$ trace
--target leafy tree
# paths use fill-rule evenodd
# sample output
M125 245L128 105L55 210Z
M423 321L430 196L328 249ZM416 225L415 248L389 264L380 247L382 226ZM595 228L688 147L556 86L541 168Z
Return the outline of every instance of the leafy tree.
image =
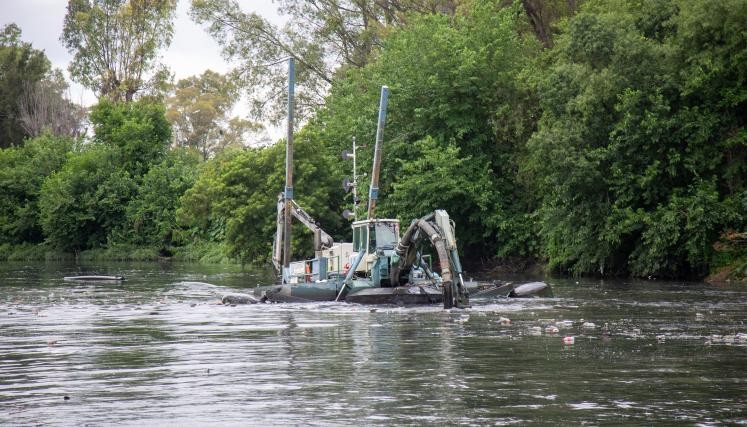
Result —
M196 22L207 25L209 32L223 48L224 55L241 63L235 72L244 81L252 102L252 117L261 121L269 119L277 124L284 116L287 73L283 66L266 66L290 55L298 61L296 103L299 116L306 117L324 103L324 98L339 66L362 67L368 62L380 45L382 36L392 27L404 23L407 12L454 12L457 3L452 0L406 0L386 1L364 0L280 1L278 10L289 19L289 24L279 29L257 13L245 13L236 0L192 0L191 15Z
M164 106L141 100L130 103L115 103L104 99L91 109L91 118L95 135L92 143L82 147L81 151L74 153L60 171L47 178L42 188L39 205L43 230L50 243L64 250L76 251L100 247L109 243L125 241L144 241L165 230L162 222L167 221L170 203L163 201L173 194L165 186L157 190L153 187L162 183L173 172L167 162L149 176L149 171L164 160L170 137L170 127L164 116ZM153 219L157 224L148 223L142 239L127 235L139 222ZM150 200L162 206L144 206ZM164 191L163 200L155 196L158 191ZM140 195L143 199L128 207ZM172 184L179 189L179 179Z
M538 88L544 110L539 128L530 142L532 156L525 170L535 181L543 202L539 212L547 252L551 265L577 273L630 273L640 276L683 276L704 274L712 253L711 245L726 227L744 227L745 211L738 201L744 197L744 162L736 159L744 159L744 94L745 43L738 27L747 10L745 2L724 3L709 11L701 3L654 0L639 2L590 1L577 16L571 19L555 50L548 55L549 69L542 71Z
M156 67L157 52L170 44L173 31L173 21L176 5L176 0L69 0L61 40L65 46L74 56L69 68L72 79L114 101L132 101L137 93L147 89L156 89L169 74L163 67L148 77L149 73Z
M553 36L555 32L554 24L559 20L575 13L581 0L521 0L521 4L535 34L545 48L550 48L553 44Z
M258 133L264 129L262 125L255 122L237 117L231 117L222 129L222 138L215 141L211 151L214 153L219 153L229 149L236 149L251 146L257 147L273 144L269 136L260 137Z
M174 232L177 227L175 214L178 207L179 199L188 189L192 187L197 177L199 158L196 153L183 149L178 149L169 152L161 163L155 165L147 172L137 190L137 195L127 204L126 215L127 219L119 232L119 240L138 245L155 246L162 248L163 253L174 243Z
M95 133L94 141L117 149L116 166L125 169L134 177L141 177L148 171L151 166L161 161L168 147L171 136L171 128L169 122L165 118L163 105L146 100L142 100L132 103L116 103L104 99L91 109L90 118Z
M15 24L7 24L0 31L0 148L22 144L24 138L28 135L22 126L21 115L19 104L25 87L35 84L43 78L50 68L50 63L43 51L34 49L30 43L21 42L21 29Z
M0 149L0 243L20 244L25 243L39 243L43 241L43 235L38 206L39 195L45 178L61 168L66 159L66 154L73 148L73 142L70 138L60 137L45 134L39 137L29 140L23 146Z
M136 190L136 185L130 174L125 170L116 167L117 154L114 148L103 145L94 145L72 156L60 171L52 175L44 182L39 202L41 221L45 236L50 244L63 250L76 251L101 247L107 243L110 232L125 221L126 216L125 211L128 201L132 198Z
M189 230L182 235L187 236L182 240L209 240L218 241L224 239L225 232L224 221L216 214L215 205L219 197L218 191L221 177L228 163L232 161L240 152L231 150L220 154L210 161L203 163L195 182L182 196L176 214L177 224Z
M205 160L211 155L225 148L226 145L235 144L242 146L241 139L247 131L260 129L260 125L237 118L229 118L228 116L238 97L237 88L228 77L207 69L201 76L195 76L180 80L177 84L173 96L167 99L168 110L165 115L173 125L175 142L179 146L190 147L199 151Z

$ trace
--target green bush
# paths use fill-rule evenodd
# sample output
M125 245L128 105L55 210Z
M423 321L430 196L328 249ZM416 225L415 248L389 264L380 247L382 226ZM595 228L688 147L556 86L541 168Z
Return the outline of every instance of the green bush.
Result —
M46 135L26 141L25 145L19 147L0 149L0 243L20 244L25 243L39 243L44 240L38 204L40 191L45 178L61 168L66 159L66 154L73 148L73 141L68 138Z

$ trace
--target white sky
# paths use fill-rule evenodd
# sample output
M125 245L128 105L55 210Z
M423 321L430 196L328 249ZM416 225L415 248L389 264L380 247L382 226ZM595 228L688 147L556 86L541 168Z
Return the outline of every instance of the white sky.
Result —
M31 43L35 49L43 50L51 62L53 67L62 69L68 77L67 68L72 56L59 40L61 34L67 4L67 0L0 0L0 27L13 22L22 29L21 40ZM223 73L232 68L221 56L220 47L205 30L190 19L188 15L190 0L178 0L172 43L168 49L163 53L162 62L166 64L175 75L175 80L202 73L207 69ZM276 12L276 7L271 0L238 0L245 12L255 12L277 25L283 22ZM73 101L89 106L97 101L93 92L71 82L70 96ZM243 105L238 105L233 114L244 115L248 109ZM268 129L273 137L279 132L275 129Z

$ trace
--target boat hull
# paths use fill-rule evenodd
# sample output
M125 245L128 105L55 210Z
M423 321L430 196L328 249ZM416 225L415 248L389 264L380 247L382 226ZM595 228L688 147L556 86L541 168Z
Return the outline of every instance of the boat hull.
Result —
M439 304L443 302L443 294L441 290L434 286L409 286L405 287L381 288L365 288L352 292L345 297L346 302L362 304L385 304L406 305Z
M255 288L253 296L257 298L262 298L272 302L297 302L334 301L337 297L342 285L336 281L324 281L315 283L301 284L288 284L268 286L262 286Z
M443 296L442 289L435 285L429 284L394 287L373 287L359 281L355 281L350 290L346 289L340 292L343 287L343 280L327 280L310 283L286 284L267 286L261 286L254 289L253 296L255 300L275 302L302 302L341 301L360 304L383 304L406 305L439 304L443 303ZM497 284L482 282L465 282L471 298L508 298L547 297L552 295L550 286L542 281L516 285L512 284Z

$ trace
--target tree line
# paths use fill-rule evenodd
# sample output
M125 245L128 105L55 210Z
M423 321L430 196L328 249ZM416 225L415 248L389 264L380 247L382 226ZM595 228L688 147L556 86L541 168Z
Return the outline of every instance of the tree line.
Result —
M150 256L190 255L206 261L227 258L261 264L269 259L275 223L275 203L283 185L284 144L253 146L247 143L260 121L281 121L286 77L278 58L292 56L298 61L298 110L305 120L296 133L296 199L338 240L349 240L349 224L339 214L354 203L339 183L353 165L338 159L354 138L360 143L358 165L371 164L380 85L388 85L391 92L380 187L379 213L406 222L440 207L448 211L456 223L460 248L467 259L488 261L533 260L565 273L667 277L701 277L726 265L736 277L747 272L747 255L741 239L747 221L746 36L747 1L731 0L708 4L692 0L528 0L509 2L499 0L281 1L278 6L289 22L281 29L229 0L192 0L191 14L220 44L238 68L226 76L211 72L175 83L154 84L160 71L145 54L136 77L112 77L107 67L88 66L99 30L79 22L106 13L145 20L140 32L173 18L173 1L143 13L138 0L71 0L62 40L76 55L70 75L97 90L102 99L87 115L93 136L47 132L6 143L0 154L0 243L9 248L24 244L75 252L127 246ZM251 118L228 118L228 113L242 92L251 101ZM300 227L294 232L296 256L308 255L310 236ZM169 42L167 31L146 45L155 52ZM1 49L22 49L17 35L12 43L3 39ZM127 35L121 30L105 40Z

